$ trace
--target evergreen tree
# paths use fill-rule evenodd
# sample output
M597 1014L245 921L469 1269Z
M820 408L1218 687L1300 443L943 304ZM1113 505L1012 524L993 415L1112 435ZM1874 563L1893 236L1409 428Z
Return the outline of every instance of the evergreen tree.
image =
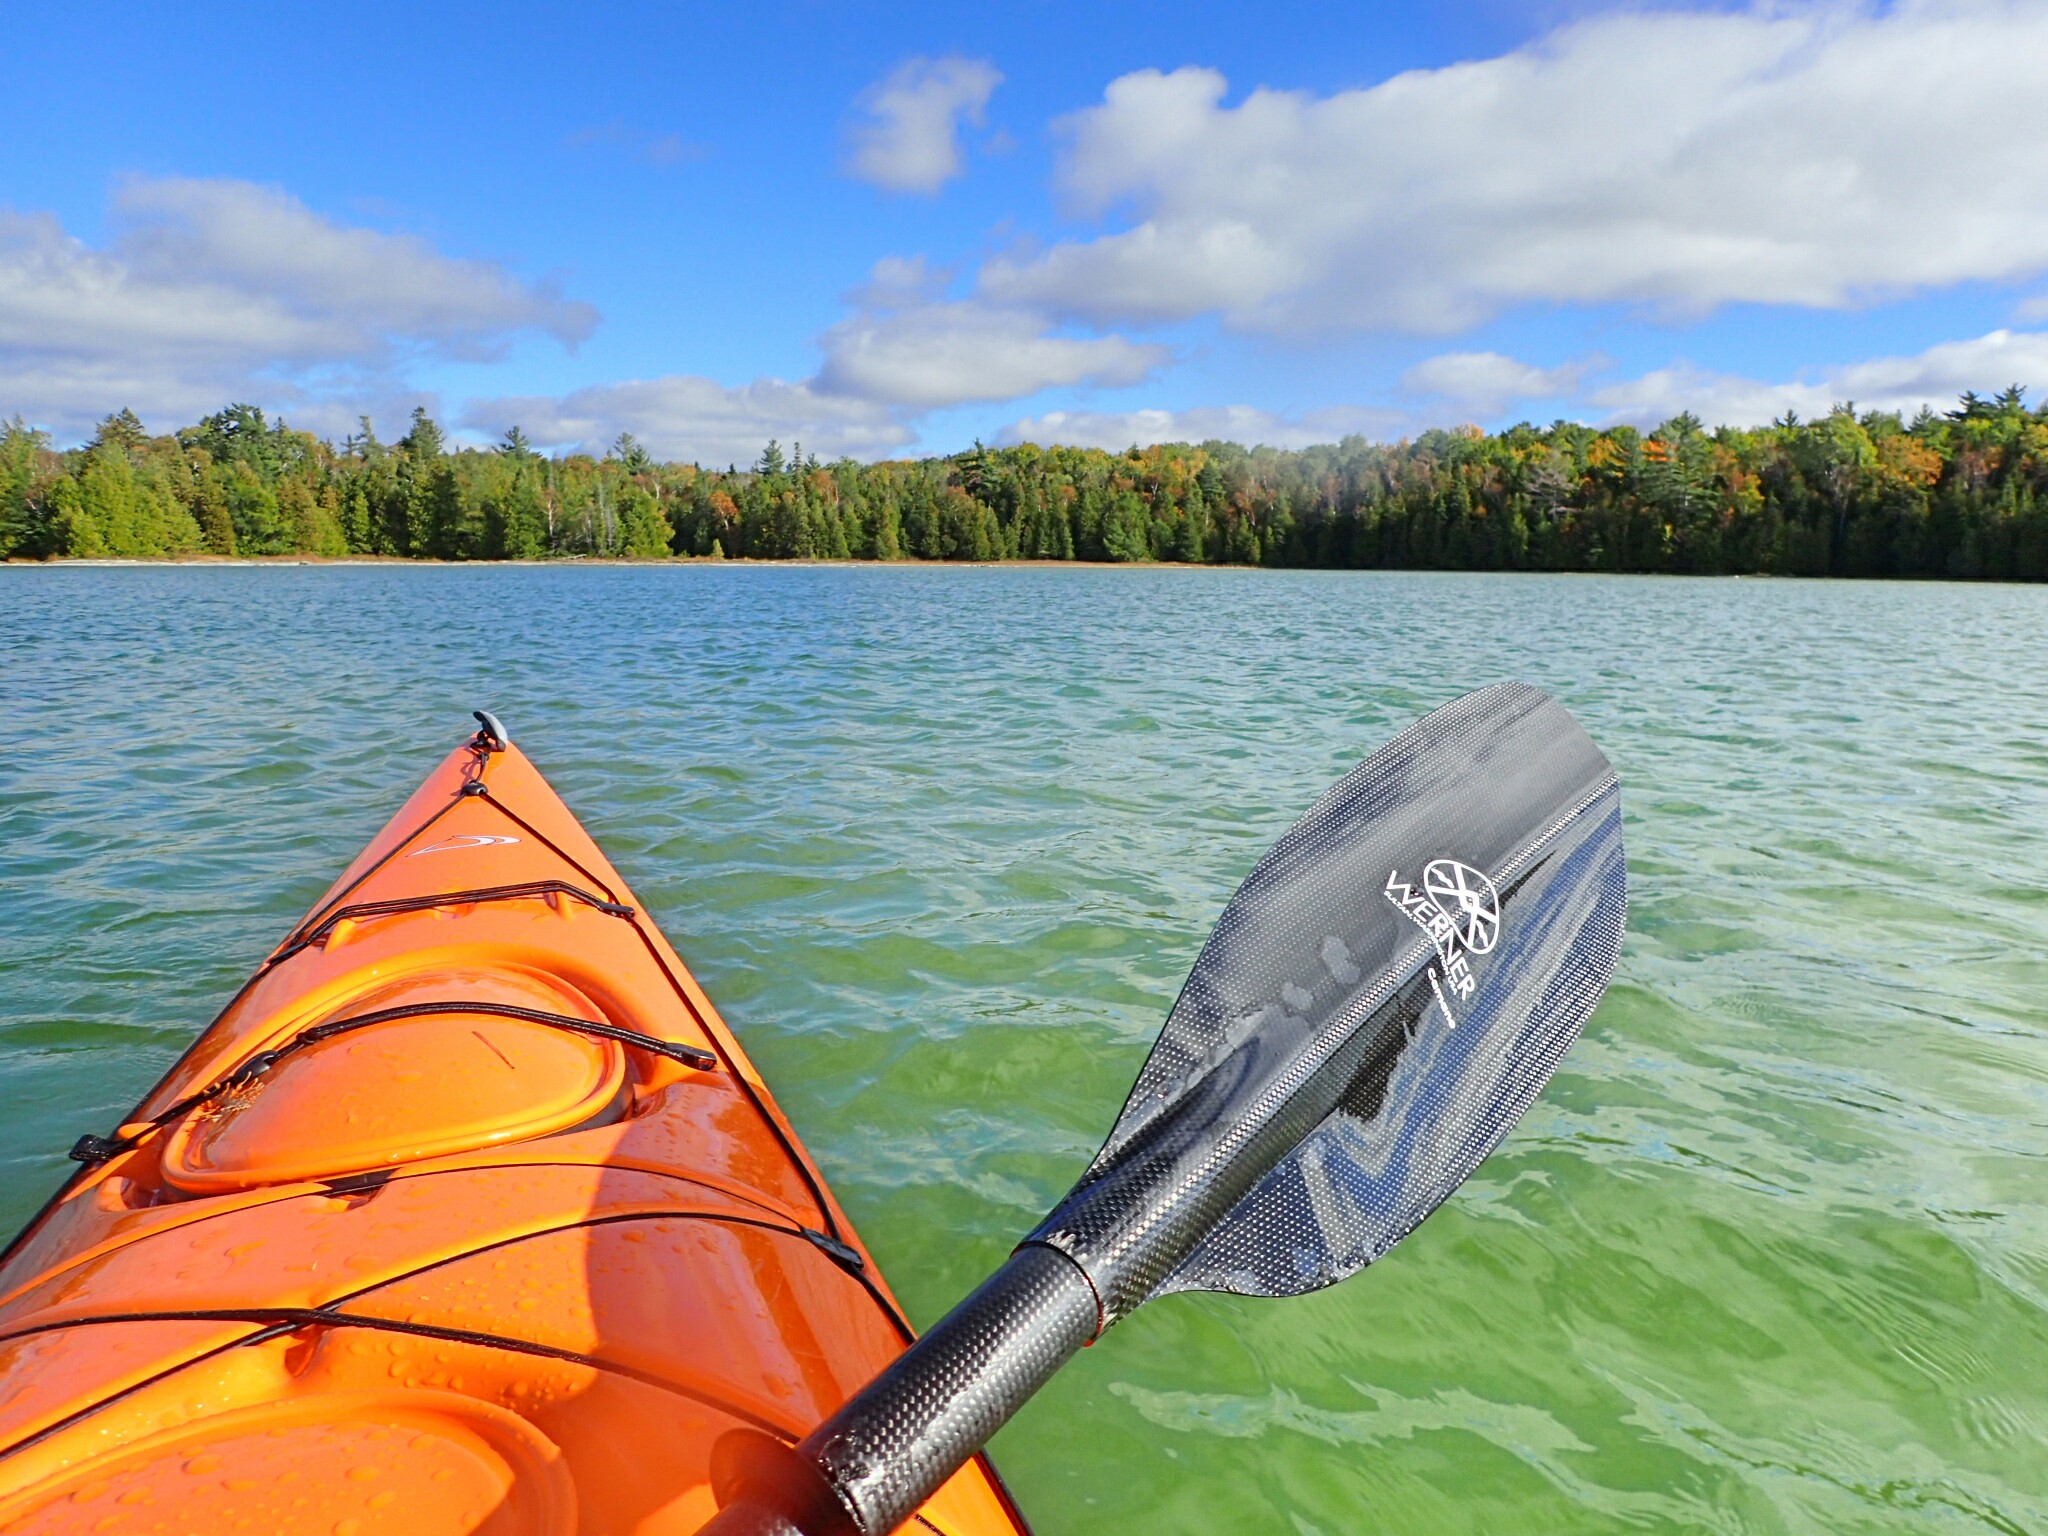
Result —
M546 518L539 486L531 470L521 469L495 496L491 509L498 557L522 560L538 559L548 552Z
M100 532L86 512L79 484L67 474L54 481L48 492L49 518L52 554L75 558L103 557L107 552Z
M125 450L118 443L102 441L102 445L89 450L79 478L80 515L92 526L92 540L98 552L115 557L145 557L164 554L162 547L151 548L138 524L134 475Z
M234 558L239 552L233 516L222 479L210 466L202 466L195 487L195 511L205 551L217 556Z
M1193 564L1202 562L1204 558L1203 528L1200 520L1192 515L1184 515L1173 527L1173 542L1170 558L1176 561Z
M618 506L620 552L631 558L653 559L666 557L669 553L671 529L653 496L639 487L629 485L620 495Z
M281 541L289 551L297 553L321 553L324 540L319 505L311 488L300 480L288 480L279 485L276 495Z
M1103 558L1116 562L1144 561L1151 558L1150 526L1151 522L1147 507L1134 491L1126 490L1113 495L1105 509L1101 533Z
M223 479L226 505L232 523L235 547L243 555L265 555L285 552L291 546L280 518L277 494L261 477L246 459L234 462Z
M411 429L399 445L416 463L428 467L439 460L443 453L443 437L440 429L423 406L415 406L411 418Z
M30 430L18 415L0 428L0 558L43 558L54 552L47 522L33 495L38 465L50 452L46 434Z
M89 450L110 446L125 455L137 453L146 442L148 434L142 422L131 409L124 408L99 422L94 438L88 446Z
M653 461L639 442L630 432L621 432L613 444L610 456L620 463L628 474L637 475L649 472L653 469Z

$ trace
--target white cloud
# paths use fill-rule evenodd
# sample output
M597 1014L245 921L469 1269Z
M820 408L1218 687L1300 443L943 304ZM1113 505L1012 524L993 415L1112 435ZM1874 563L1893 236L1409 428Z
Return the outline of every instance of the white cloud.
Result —
M1403 373L1401 384L1413 394L1437 397L1475 416L1493 416L1512 402L1552 398L1574 393L1589 365L1574 362L1547 370L1491 351L1446 353L1426 360Z
M964 170L959 130L962 119L980 126L988 101L1003 77L988 61L949 56L936 59L911 58L862 94L858 104L866 118L852 129L847 168L858 178L891 192L933 194Z
M376 360L396 348L425 345L462 357L494 356L515 333L537 330L571 346L588 336L598 317L591 305L564 300L550 283L526 283L493 263L446 257L416 237L337 225L279 189L230 180L134 179L119 184L112 203L118 231L113 258L125 267L129 294L211 288L238 304L253 302L304 327L309 356Z
M804 383L767 378L734 388L705 377L679 376L591 386L562 397L530 396L471 401L462 424L493 435L516 423L541 445L600 449L628 430L657 454L708 465L751 462L767 439L798 440L822 457L877 458L899 450L915 438L912 420L925 411L972 402L1015 398L1057 385L1138 383L1169 356L1165 348L1135 344L1118 337L1069 338L1050 335L1039 318L969 303L926 302L914 298L903 310L862 311L824 334L824 366ZM921 262L882 263L874 284L901 296L927 293L929 276Z
M315 407L339 392L367 396L390 393L394 369L410 357L491 357L519 334L539 331L572 345L591 331L596 311L491 263L447 257L417 238L337 224L276 189L226 180L132 179L118 185L112 203L113 240L97 249L69 235L53 216L0 209L0 412L19 411L67 435L125 404L155 423L185 422L238 396Z
M765 379L734 388L705 377L675 375L587 387L562 397L528 396L471 401L463 413L463 426L494 435L515 424L541 446L603 451L623 430L633 433L655 456L714 467L753 462L768 439L800 440L806 452L822 457L879 458L909 442L914 434L887 405L821 391L808 384Z
M1652 427L1687 409L1710 425L1761 425L1791 410L1805 417L1821 416L1839 402L1853 401L1859 410L1896 410L1910 417L1924 404L1943 410L1966 390L1988 395L2012 382L2048 385L2048 332L1999 330L1974 339L1940 343L1914 355L1870 359L1797 380L1773 383L1678 365L1591 390L1585 401L1606 420Z
M954 269L935 267L922 254L906 257L890 255L876 261L866 280L844 296L849 304L868 309L894 309L938 301L955 276Z
M1853 402L1858 410L1895 410L1909 418L1924 405L1946 410L1966 390L1989 396L2014 381L2048 393L2048 331L2001 330L1971 339L1941 343L1914 354L1873 358L1778 382L1704 370L1682 363L1611 383L1591 384L1585 375L1605 366L1597 360L1545 369L1494 353L1450 354L1424 362L1403 377L1409 388L1456 405L1460 419L1489 416L1516 400L1575 397L1568 415L1602 424L1626 423L1649 429L1688 409L1709 425L1757 426L1793 411L1805 419L1823 415L1839 403ZM1227 407L1123 412L1054 411L1018 421L999 434L998 441L1098 447L1112 451L1164 442L1197 442L1211 438L1290 449L1331 442L1357 432L1385 442L1452 422L1441 409L1425 405L1411 412L1345 405L1288 417L1243 404Z
M1135 343L1119 336L1079 338L1051 335L1045 320L1028 313L965 302L923 304L891 313L859 313L828 330L822 339L826 358L815 384L831 392L907 406L930 408L1023 397L1048 387L1080 385L1119 386L1139 383L1171 358L1167 347Z
M1763 4L1746 13L1624 11L1582 21L1507 56L1407 74L1332 96L1261 88L1226 106L1227 80L1213 69L1143 70L1112 82L1101 104L1067 120L1061 184L1082 211L1130 210L1134 223L1115 233L990 262L980 276L984 295L1102 324L1173 321L1215 311L1239 329L1294 333L1332 325L1451 332L1522 303L1635 304L1684 315L1739 301L1837 307L1964 281L2013 281L2048 269L2048 136L2035 132L2048 47L2048 5L2041 0L1908 0L1896 6Z
M1160 443L1217 440L1290 449L1334 442L1354 433L1383 438L1404 434L1412 425L1402 413L1357 406L1335 406L1291 418L1244 404L1174 411L1155 408L1117 413L1054 411L1013 423L998 435L999 442L1100 448L1114 453L1134 445L1145 447Z

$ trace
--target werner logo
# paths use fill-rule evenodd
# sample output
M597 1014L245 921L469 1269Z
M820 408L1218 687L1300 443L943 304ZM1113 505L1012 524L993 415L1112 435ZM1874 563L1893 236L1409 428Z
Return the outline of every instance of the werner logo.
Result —
M1445 994L1446 986L1462 1000L1470 996L1476 984L1468 957L1488 953L1498 941L1501 923L1498 893L1488 875L1457 860L1445 858L1431 861L1424 869L1420 891L1392 870L1384 890L1385 897L1423 930L1434 944L1442 968L1429 971L1430 982L1453 1028L1457 1024Z
M408 857L416 857L428 854L519 843L519 838L505 835L463 834L413 851Z

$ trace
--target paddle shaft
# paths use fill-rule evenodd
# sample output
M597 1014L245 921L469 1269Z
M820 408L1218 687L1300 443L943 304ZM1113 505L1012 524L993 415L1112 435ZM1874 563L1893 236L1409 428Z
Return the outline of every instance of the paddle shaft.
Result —
M1232 1096L1219 1076L1200 1083L1181 1104L1181 1114L1147 1128L1115 1175L1077 1187L1000 1269L820 1427L793 1449L754 1432L730 1436L713 1482L726 1511L702 1530L710 1536L880 1536L895 1529L984 1444L1075 1352L1143 1300L1148 1285L1180 1261L1222 1210L1230 1207L1330 1108L1377 1037L1352 1030L1337 1055L1340 1070L1289 1074L1263 1084L1256 1113L1235 1115L1220 1143L1182 1133L1186 1124L1209 1125ZM1107 1252L1093 1238L1120 1225L1119 1241ZM1087 1266L1062 1249L1075 1241L1090 1254ZM1244 1077L1227 1074L1237 1095L1253 1086Z
M1028 1243L874 1380L793 1449L753 1431L737 1431L721 1443L713 1465L713 1484L725 1508L699 1534L711 1536L886 1536L915 1511L1078 1350L1097 1336L1103 1317L1093 1288L1078 1267L1054 1249Z

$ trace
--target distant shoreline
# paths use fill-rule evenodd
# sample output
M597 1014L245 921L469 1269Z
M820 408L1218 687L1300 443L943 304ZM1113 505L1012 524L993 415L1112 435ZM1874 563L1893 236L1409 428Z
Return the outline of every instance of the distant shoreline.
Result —
M364 434L329 443L235 404L175 433L152 436L132 411L109 415L89 443L64 451L18 421L0 424L0 557L193 563L502 563L715 561L1082 565L1740 575L2048 581L2048 408L2030 407L2016 384L1991 399L1968 394L1948 413L1834 412L1753 429L1715 428L1683 412L1651 433L1623 426L1434 430L1389 446L1358 437L1300 450L1251 449L1221 441L1107 451L1024 445L915 460L825 462L770 441L749 469L658 461L628 435L605 453L539 454L515 427L493 451L451 450L424 408L396 444Z
M601 556L580 556L528 559L443 559L427 557L353 555L331 557L303 554L236 556L196 554L184 556L7 558L0 565L12 567L89 568L252 568L305 566L383 568L523 568L527 569L614 568L720 568L970 569L1163 570L1195 572L1207 570L1273 571L1290 567L1205 562L1030 559L965 560L744 557L673 556L640 558Z
M658 558L576 557L524 560L455 560L393 556L320 557L301 554L241 557L198 555L178 557L53 557L41 560L12 557L0 562L0 568L97 569L146 568L292 568L297 567L442 569L695 569L1000 570L1031 570L1101 572L1133 571L1195 573L1221 571L1261 574L1487 576L1521 578L1605 578L1649 580L1868 583L1889 585L2038 586L2029 580L1969 578L1940 575L1881 576L1827 576L1779 572L1745 573L1489 569L1438 566L1362 567L1286 566L1165 561L1097 561L1052 559L950 560L899 559L895 560L674 556Z

